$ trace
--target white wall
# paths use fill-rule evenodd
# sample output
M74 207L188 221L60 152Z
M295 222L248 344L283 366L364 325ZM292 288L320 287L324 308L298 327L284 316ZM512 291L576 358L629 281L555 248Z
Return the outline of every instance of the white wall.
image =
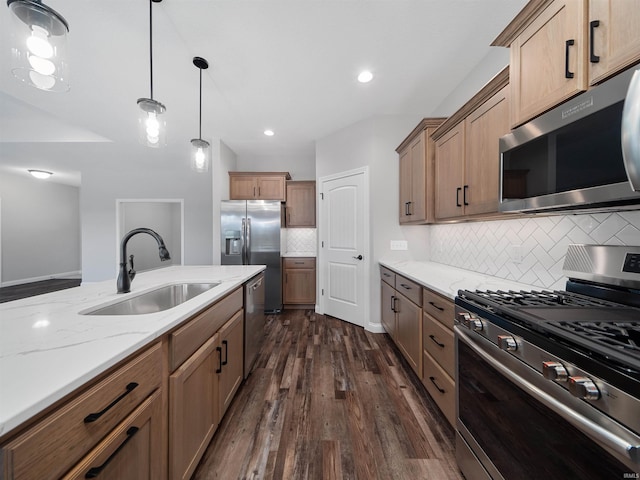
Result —
M299 155L291 155L290 153L280 156L275 156L271 155L262 157L258 156L247 157L243 156L238 156L237 161L237 171L270 171L289 172L291 176L292 180L314 180L316 160L315 153L312 149L300 149Z
M1 277L3 285L22 283L69 274L78 274L81 269L79 188L75 187L3 172L0 176L0 195L2 202L1 222L2 272Z

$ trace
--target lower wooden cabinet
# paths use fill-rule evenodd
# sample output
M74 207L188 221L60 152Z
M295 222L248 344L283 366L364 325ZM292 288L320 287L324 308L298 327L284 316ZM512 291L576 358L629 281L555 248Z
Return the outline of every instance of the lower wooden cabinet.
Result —
M381 322L384 328L391 338L396 342L396 306L395 308L396 300L396 293L394 288L383 280L381 283Z
M424 370L423 371L423 384L444 415L451 424L455 426L455 382L429 354L424 350L423 355Z
M221 367L219 375L219 392L218 396L219 414L220 420L228 408L243 379L244 344L243 341L243 317L244 309L234 315L219 331L222 358Z
M164 417L162 413L162 401L160 391L158 390L147 399L124 421L116 428L80 462L62 478L66 480L75 480L91 478L126 480L153 480L164 478L163 467L165 452L162 441L164 424Z
M316 304L316 259L312 257L285 257L282 259L283 273L283 304L285 308L309 308Z

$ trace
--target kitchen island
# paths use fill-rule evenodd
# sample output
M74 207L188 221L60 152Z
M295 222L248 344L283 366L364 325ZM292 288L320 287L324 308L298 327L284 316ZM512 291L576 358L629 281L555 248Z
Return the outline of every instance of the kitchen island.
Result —
M222 298L262 271L264 266L174 266L138 274L132 284L132 293L117 295L115 279L6 303L0 305L0 441L7 438L20 426L124 359L180 325L211 304ZM220 282L217 286L173 308L155 313L140 315L82 315L98 306L113 303L158 287L179 282L207 283Z

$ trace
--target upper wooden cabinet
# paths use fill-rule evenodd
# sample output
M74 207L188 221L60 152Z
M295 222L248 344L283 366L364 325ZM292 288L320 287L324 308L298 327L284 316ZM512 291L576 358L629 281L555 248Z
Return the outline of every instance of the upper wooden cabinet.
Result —
M425 224L434 222L434 146L431 135L439 125L443 122L446 118L425 118L420 123L396 149L399 155L399 171L400 183L399 206L399 224Z
M292 228L299 227L312 228L316 226L316 181L286 181L286 228Z
M435 131L433 135L435 142L435 221L456 219L461 217L493 214L498 211L499 189L499 138L509 132L509 109L508 69L505 68L466 104Z
M229 172L230 185L229 196L231 200L273 200L286 201L286 181L291 178L288 172Z
M531 0L491 45L510 46L511 120L511 126L515 127L546 111L628 66L640 61L640 0Z

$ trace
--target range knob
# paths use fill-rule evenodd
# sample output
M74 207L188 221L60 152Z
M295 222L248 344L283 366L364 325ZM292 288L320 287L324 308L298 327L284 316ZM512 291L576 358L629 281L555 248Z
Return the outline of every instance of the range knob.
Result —
M507 335L498 335L498 346L503 350L511 352L517 350L518 345L514 337Z
M475 315L471 313L466 312L462 312L458 314L461 319L462 324L466 327L472 330L477 331L481 331L483 328L483 324L481 320Z
M587 400L598 400L600 397L600 392L594 382L590 378L577 376L578 377L569 377L569 390L572 395L579 398Z
M543 366L542 370L543 376L547 379L560 382L566 382L568 378L568 373L565 367L561 363L552 361L546 361L548 362L543 362Z

